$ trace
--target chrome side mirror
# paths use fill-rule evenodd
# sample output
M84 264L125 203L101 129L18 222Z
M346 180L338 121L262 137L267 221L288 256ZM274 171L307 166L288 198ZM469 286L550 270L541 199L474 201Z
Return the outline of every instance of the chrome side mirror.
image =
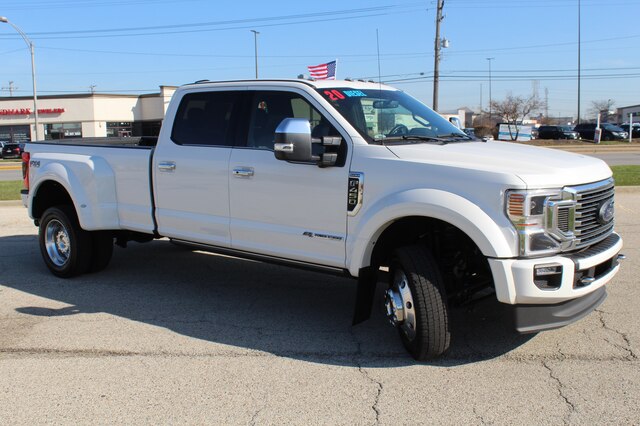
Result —
M311 129L309 121L303 118L285 118L278 126L275 131L274 147L275 157L280 160L290 161L309 162L313 160L312 151L312 144Z

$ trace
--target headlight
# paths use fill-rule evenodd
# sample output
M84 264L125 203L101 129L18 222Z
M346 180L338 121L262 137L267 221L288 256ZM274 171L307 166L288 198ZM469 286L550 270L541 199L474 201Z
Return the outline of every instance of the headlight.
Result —
M567 247L574 238L573 231L575 227L575 201L568 199L563 199L563 192L559 190L509 190L506 195L506 213L518 233L519 245L519 254L524 257L554 254Z

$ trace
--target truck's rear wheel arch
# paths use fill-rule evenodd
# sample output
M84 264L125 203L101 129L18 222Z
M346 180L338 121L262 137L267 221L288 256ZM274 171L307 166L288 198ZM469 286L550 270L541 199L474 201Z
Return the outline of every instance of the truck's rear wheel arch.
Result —
M394 221L385 228L377 239L371 257L371 265L375 268L382 266L388 266L395 250L401 247L417 244L423 244L430 250L441 269L448 294L453 297L459 296L463 297L483 286L491 285L491 274L487 260L475 242L459 228L447 222L435 218L412 216ZM470 280L471 275L474 279Z
M73 200L65 188L60 183L50 180L39 185L36 191L32 204L32 214L33 218L37 219L41 218L44 212L49 208L54 206L67 205L74 207Z

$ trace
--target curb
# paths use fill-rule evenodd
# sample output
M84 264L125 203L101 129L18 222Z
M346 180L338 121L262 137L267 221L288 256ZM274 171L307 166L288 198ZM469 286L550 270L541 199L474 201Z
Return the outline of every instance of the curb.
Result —
M615 192L618 193L635 193L640 192L640 186L616 186L615 188Z
M3 200L1 201L0 202L0 207L24 207L21 200Z

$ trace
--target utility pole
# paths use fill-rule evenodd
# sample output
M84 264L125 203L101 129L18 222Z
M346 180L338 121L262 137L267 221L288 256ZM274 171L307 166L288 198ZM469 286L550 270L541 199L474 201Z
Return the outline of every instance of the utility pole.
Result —
M2 87L1 91L2 90L9 91L10 97L13 97L13 92L18 89L15 87L14 86L14 81L9 81L9 86L7 87Z
M254 41L255 61L255 78L258 79L258 45L257 36L261 33L255 30L249 30L254 33Z
M441 45L440 34L440 23L443 19L442 13L444 5L444 0L438 0L437 6L436 23L436 30L434 48L434 69L433 92L433 102L432 107L434 111L438 111L438 100L439 92L438 88L439 84L439 66Z
M491 58L485 58L488 60L489 64L489 115L490 125L492 122L492 82L491 65L491 61L495 59L494 57L489 57Z
M548 100L548 96L549 92L547 87L545 87L545 117L548 118L549 116Z

